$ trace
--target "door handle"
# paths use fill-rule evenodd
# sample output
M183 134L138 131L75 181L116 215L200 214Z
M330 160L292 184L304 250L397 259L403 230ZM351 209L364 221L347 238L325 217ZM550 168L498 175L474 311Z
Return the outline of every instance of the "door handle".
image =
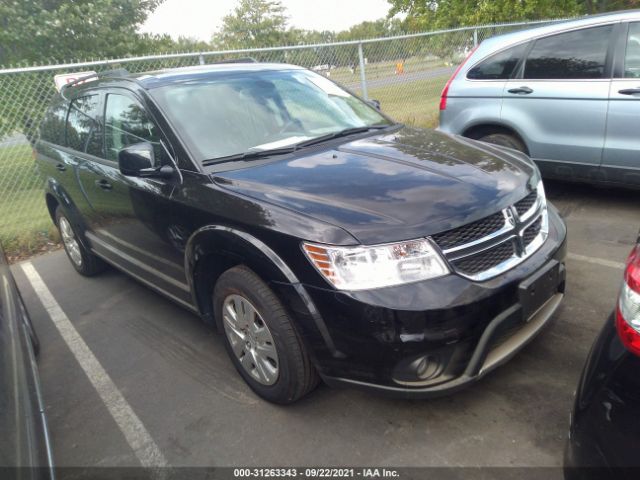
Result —
M508 93L514 94L527 95L533 93L532 89L526 86L522 86L518 88L508 89Z
M108 191L112 190L113 187L112 186L107 180L101 179L95 181L96 186L97 186L102 189Z
M61 172L67 171L66 170L66 166L63 164L62 163L58 163L56 166L56 169Z
M618 93L626 95L640 94L640 88L630 88L628 89L623 89L618 91Z

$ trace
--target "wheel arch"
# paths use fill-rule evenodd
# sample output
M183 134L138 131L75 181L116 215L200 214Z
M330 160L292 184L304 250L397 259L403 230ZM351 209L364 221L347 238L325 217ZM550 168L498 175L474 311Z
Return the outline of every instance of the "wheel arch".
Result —
M45 192L45 199L47 207L51 220L55 223L56 219L55 217L57 208L60 204L57 198L50 192Z
M66 192L63 186L51 177L46 183L45 194L45 200L48 211L55 226L57 226L56 215L56 209L61 208L71 223L75 230L79 241L88 251L90 246L85 234L87 228L85 222L75 203Z
M495 133L501 133L515 136L525 147L527 156L529 153L529 147L523 136L517 129L512 126L507 125L503 123L491 122L483 122L467 127L462 134L465 137L471 138L476 140L484 136Z
M188 241L185 251L185 273L199 312L207 323L220 327L213 311L211 293L220 275L234 266L245 265L253 271L268 284L287 284L293 287L298 301L304 306L320 334L329 348L334 351L335 347L326 326L310 296L295 274L278 254L261 240L246 232L226 226L210 225L201 228L192 234Z

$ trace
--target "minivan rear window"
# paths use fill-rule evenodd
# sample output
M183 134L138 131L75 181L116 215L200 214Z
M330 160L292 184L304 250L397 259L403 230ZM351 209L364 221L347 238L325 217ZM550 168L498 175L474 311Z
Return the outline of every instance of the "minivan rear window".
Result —
M86 148L90 154L97 155L101 155L101 139L99 125L96 119L98 114L99 96L95 94L75 99L71 104L67 121L67 145L72 148L83 153Z
M68 108L68 104L63 103L52 106L45 115L42 123L40 127L40 138L45 141L49 142L56 145L65 145L65 125Z
M472 68L467 74L467 79L478 80L490 80L509 79L520 60L525 50L527 44L523 44L504 50L489 57Z
M569 32L538 39L535 43L526 60L523 78L528 79L595 79L604 78L606 58L613 27L608 25Z

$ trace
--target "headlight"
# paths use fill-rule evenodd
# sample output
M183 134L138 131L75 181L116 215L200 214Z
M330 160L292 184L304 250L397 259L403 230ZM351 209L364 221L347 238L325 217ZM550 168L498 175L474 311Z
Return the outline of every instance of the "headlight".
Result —
M339 290L358 290L371 289L409 283L439 277L447 274L449 270L445 262L426 239L373 246L341 247L303 243L302 247L306 255L322 276Z

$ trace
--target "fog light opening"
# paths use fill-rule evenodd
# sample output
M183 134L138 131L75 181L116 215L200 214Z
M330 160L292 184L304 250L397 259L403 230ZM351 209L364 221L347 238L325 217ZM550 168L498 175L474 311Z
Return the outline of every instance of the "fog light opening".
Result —
M433 377L438 371L439 363L437 359L432 356L426 356L419 359L416 363L416 370L415 368L416 376L421 380L426 380Z

